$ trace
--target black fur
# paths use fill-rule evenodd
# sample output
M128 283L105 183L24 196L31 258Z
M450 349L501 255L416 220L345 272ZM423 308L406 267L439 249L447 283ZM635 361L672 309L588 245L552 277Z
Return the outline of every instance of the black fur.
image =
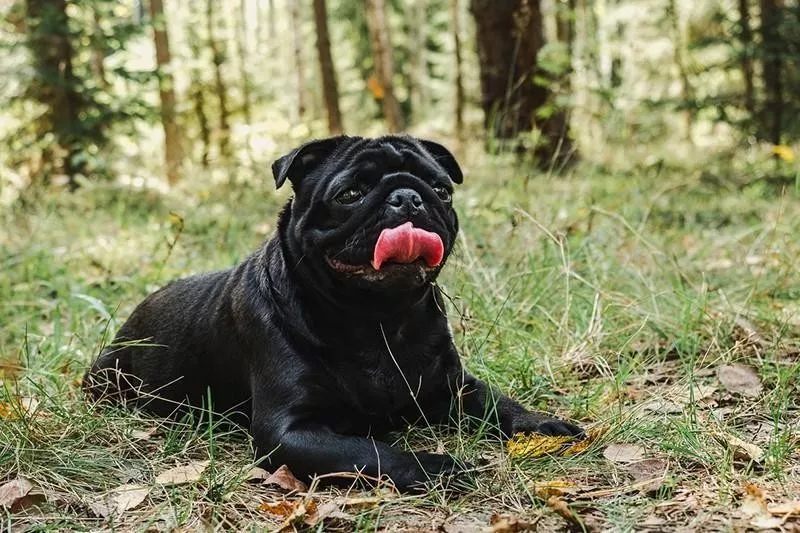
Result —
M85 378L85 386L96 398L114 400L168 417L188 406L204 406L209 388L215 411L232 414L248 425L259 454L275 465L286 463L297 476L358 471L373 477L387 474L400 489L408 489L444 473L459 472L464 466L448 455L405 452L373 439L410 423L447 424L460 417L489 421L502 438L524 430L557 435L580 435L577 426L535 414L463 371L449 330L442 300L434 281L441 267L429 268L422 264L390 265L378 271L346 267L368 264L380 230L407 222L441 235L447 258L458 232L457 216L442 191L463 180L461 170L452 155L441 145L404 136L377 138L337 137L309 143L278 160L273 166L277 186L291 180L296 195L280 214L277 234L235 269L175 281L144 299L122 327L114 343L100 355ZM387 208L386 196L399 188L413 188L424 200L423 207L404 212ZM349 187L360 187L365 197L353 205L343 205L336 196Z

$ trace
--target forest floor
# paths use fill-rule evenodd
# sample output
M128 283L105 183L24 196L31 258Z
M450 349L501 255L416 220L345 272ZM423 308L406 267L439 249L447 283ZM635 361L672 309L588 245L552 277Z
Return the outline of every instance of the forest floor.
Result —
M800 530L800 204L796 181L782 188L773 180L738 182L726 174L656 165L611 173L583 163L566 176L534 175L501 163L483 162L468 168L464 186L456 194L464 233L440 283L451 298L450 316L466 366L528 405L579 421L597 436L581 453L522 454L499 443L460 433L446 435L424 427L394 436L399 447L447 451L481 466L473 487L463 493L433 489L425 495L400 496L385 488L366 492L311 488L291 491L292 478L278 475L265 485L263 472L252 471L252 446L245 433L167 425L143 416L88 406L78 388L83 371L140 299L174 277L230 266L245 257L270 233L285 192L274 193L271 180L229 186L200 178L170 193L105 185L88 186L73 193L45 193L26 206L0 212L0 530L255 530L270 529L434 531L661 531Z

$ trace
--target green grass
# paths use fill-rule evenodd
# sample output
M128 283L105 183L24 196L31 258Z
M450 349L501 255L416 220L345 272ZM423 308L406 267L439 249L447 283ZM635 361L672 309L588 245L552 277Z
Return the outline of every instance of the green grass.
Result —
M641 529L647 520L695 529L724 530L749 522L738 513L746 482L758 485L777 503L800 493L798 403L800 360L800 205L794 187L782 192L763 184L735 186L707 179L707 172L681 168L638 168L614 173L582 163L567 176L534 175L497 161L468 161L466 182L456 196L464 233L440 283L451 300L451 319L466 366L530 406L610 429L600 441L576 457L510 458L501 445L461 432L446 436L422 427L397 435L397 445L434 450L441 447L482 466L473 489L459 495L433 489L428 495L398 498L377 490L378 504L344 509L349 517L327 523L324 529L367 530L385 527L488 527L492 513L521 517L543 529ZM8 209L0 215L0 400L0 483L23 476L47 496L36 508L0 510L3 526L34 530L159 529L212 526L240 530L275 528L282 520L258 509L261 501L281 501L282 491L245 481L253 450L246 435L216 425L171 427L132 413L97 409L85 403L77 385L86 367L142 297L174 277L230 266L250 253L271 230L286 193L274 193L271 180L219 186L202 174L191 183L168 194L105 185L72 193L46 192L27 207ZM603 448L610 443L636 443L668 466L664 481L650 493L626 488L634 482L630 468L603 458ZM144 503L111 521L95 515L89 504L105 492L127 482L153 487ZM756 368L764 391L753 398L727 391L716 376L718 366L734 362ZM173 487L154 485L158 473L195 460L212 460L201 481ZM575 517L567 521L536 493L533 483L569 479L577 488L562 497ZM724 439L728 434L758 445L766 455L754 462ZM312 496L321 506L340 492L316 490Z

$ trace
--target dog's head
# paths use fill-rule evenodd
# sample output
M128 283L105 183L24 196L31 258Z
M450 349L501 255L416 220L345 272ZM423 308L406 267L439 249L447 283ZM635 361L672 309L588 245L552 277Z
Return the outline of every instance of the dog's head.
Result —
M340 136L307 143L277 160L272 167L278 188L289 179L295 192L284 237L292 248L292 255L317 277L370 290L401 291L420 287L434 280L451 251L458 231L458 221L452 205L453 185L462 182L462 172L453 155L440 144L405 136L388 136L374 139Z

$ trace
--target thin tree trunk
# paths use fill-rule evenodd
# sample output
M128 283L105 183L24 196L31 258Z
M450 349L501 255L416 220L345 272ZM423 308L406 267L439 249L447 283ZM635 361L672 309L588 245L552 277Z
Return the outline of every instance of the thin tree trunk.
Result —
M393 83L394 71L390 34L386 18L386 6L384 0L365 0L365 7L376 77L383 91L382 105L388 128L390 132L397 132L403 129L403 119L398 101L395 96Z
M341 134L343 130L342 121L339 105L339 94L335 66L332 59L328 26L326 0L313 0L314 13L317 36L316 42L323 88L323 95L328 118L329 132L334 135Z
M222 69L225 59L224 41L217 41L215 34L216 24L214 6L216 0L207 0L206 6L206 10L208 33L208 41L212 54L212 59L214 67L215 90L217 95L219 108L219 142L220 154L223 158L227 158L231 156L230 137L229 112L227 98L227 90L223 78Z
M161 120L165 136L165 159L167 178L170 184L176 184L181 179L181 167L183 155L181 143L181 133L177 123L176 110L176 101L173 80L170 68L171 59L166 20L162 0L150 0L150 11L154 32L154 40L156 52L156 61L158 70L159 90L161 106Z
M106 76L105 67L105 53L103 49L104 39L100 18L98 10L93 10L93 28L92 65L92 69L98 81L99 86L104 89L109 89L109 84Z
M463 78L463 69L460 32L461 32L459 0L451 0L451 14L453 30L455 61L455 94L454 111L455 125L454 123L455 134L457 138L462 138L464 129L463 116L465 101Z
M73 72L73 48L69 38L69 19L65 0L26 0L26 24L29 37L27 43L34 61L34 78L27 90L29 95L44 106L46 111L36 123L42 135L54 134L57 150L45 149L42 155L44 164L47 170L44 174L66 174L71 191L77 187L76 176L83 171L84 166L76 156L79 150L81 140L74 134L84 102L77 90L77 80Z
M301 33L302 29L301 22L300 0L290 0L289 2L292 27L293 51L295 75L296 107L297 121L302 120L306 113L306 102L305 93L306 89L305 72L305 64L303 56Z
M200 133L201 145L201 164L203 168L208 168L209 164L210 142L210 128L206 109L205 94L202 71L194 61L189 72L191 84L190 95L194 112L198 122ZM195 19L200 20L201 14L192 10L193 17L188 26L187 31L188 42L192 55L195 59L201 57L201 42L195 24ZM194 0L190 5L195 4Z
M692 99L693 91L688 76L684 54L685 46L678 8L677 0L668 0L667 9L667 14L670 21L673 37L673 56L676 67L678 71L680 83L680 96L684 104L690 105ZM685 127L685 137L690 143L692 140L693 114L690 106L684 111Z
M761 30L763 46L763 76L767 99L766 106L768 125L768 139L774 145L781 145L782 129L783 101L781 47L780 36L778 31L779 19L779 11L782 6L782 0L760 0L761 12Z
M743 49L741 56L741 65L745 89L745 107L752 118L755 113L755 101L754 78L752 55L753 34L750 24L750 13L749 0L739 0L738 5L739 13L740 39Z
M411 8L412 14L411 28L413 28L413 35L411 39L411 73L412 87L410 91L412 102L412 111L415 119L424 118L428 107L427 54L428 22L427 18L428 0L415 0Z
M250 145L250 131L252 124L251 83L247 65L247 58L248 54L247 45L247 25L246 0L240 0L239 13L239 26L237 40L237 44L239 59L243 101L242 104L242 109L246 126L246 136L245 140L247 156L252 162L252 155Z

